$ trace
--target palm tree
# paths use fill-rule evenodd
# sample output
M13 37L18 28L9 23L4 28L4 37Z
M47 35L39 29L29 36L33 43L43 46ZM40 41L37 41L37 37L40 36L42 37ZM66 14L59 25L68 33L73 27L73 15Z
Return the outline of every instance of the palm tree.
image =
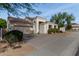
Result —
M51 17L50 21L52 22L56 22L54 23L58 24L58 18L57 20L58 16L56 14L55 15Z
M75 18L72 14L68 14L67 12L60 13L59 11L59 13L52 16L50 20L52 22L56 22L54 23L58 24L58 28L60 29L60 27L64 27L65 23L67 23L67 25L66 29L71 29L71 20L72 22Z
M55 15L51 17L50 21L52 22L56 22L54 23L58 24L58 29L61 29L59 28L64 26L63 17L62 13L57 13L59 14L55 14Z
M76 20L75 19L75 17L71 14L72 15L68 15L65 20L67 23L66 29L69 30L72 28L71 20L72 21Z

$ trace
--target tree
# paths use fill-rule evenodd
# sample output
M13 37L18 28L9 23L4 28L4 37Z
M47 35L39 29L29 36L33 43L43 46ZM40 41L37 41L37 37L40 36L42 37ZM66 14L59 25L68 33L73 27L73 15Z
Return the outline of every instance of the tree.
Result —
M59 13L52 16L50 20L52 22L56 22L54 23L58 24L58 28L60 29L60 27L64 27L65 23L67 23L66 29L69 29L67 30L71 29L71 20L72 22L75 18L72 14L68 14L67 12L60 13L59 11Z
M1 38L0 38L2 41L2 34L3 36L2 29L2 28L6 28L7 24L6 26L6 21L4 19L0 18L0 34Z
M58 14L53 15L50 20L52 22L56 22L54 23L58 24L58 29L61 29L59 28L64 26L63 16L62 13L58 13Z
M7 14L10 15L18 16L23 15L29 15L29 13L40 14L42 12L35 10L33 7L37 4L25 3L0 3L0 11L7 11Z
M6 28L7 25L5 20L1 18L0 19L0 28Z
M65 20L67 23L66 29L69 30L72 28L71 20L72 21L76 20L75 19L75 17L71 14L72 15L68 15Z

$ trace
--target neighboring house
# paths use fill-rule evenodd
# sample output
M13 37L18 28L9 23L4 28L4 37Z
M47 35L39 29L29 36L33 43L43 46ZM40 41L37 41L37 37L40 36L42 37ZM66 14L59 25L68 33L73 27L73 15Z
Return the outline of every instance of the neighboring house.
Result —
M24 19L16 18L12 17L8 17L7 24L7 28L10 30L15 30L13 29L19 30L25 33L26 34L31 32L35 33L39 33L44 34L48 33L48 29L50 28L54 28L54 27L58 28L58 25L52 22L47 21L47 19L37 16L35 17L31 18L33 17L27 17Z
M73 23L72 26L72 30L74 30L78 31L79 29L79 24Z

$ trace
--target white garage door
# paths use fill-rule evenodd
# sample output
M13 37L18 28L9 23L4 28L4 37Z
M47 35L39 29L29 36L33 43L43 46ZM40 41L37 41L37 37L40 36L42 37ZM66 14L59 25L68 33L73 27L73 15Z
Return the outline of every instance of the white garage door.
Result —
M17 27L19 26L15 27L15 30L17 30L21 31L25 34L30 34L31 33L30 28L31 27Z

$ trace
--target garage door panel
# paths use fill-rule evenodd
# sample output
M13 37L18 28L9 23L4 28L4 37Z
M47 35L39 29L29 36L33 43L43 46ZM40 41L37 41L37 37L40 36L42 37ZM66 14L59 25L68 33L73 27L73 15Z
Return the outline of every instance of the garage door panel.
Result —
M17 30L21 31L25 34L30 34L31 30L30 32L30 27L15 27L15 30Z

